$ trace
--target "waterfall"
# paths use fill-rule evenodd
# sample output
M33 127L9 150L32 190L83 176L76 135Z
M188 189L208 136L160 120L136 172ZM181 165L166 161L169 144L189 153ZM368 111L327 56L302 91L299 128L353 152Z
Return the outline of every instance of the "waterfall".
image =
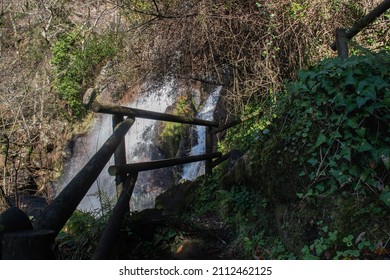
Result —
M112 134L112 116L107 114L96 114L90 129L87 133L74 139L72 158L65 163L63 175L56 184L56 193L59 193L82 168ZM156 121L139 118L136 118L135 122L125 137L127 163L155 160L166 158L154 142ZM163 168L155 170L140 172L134 190L130 203L131 210L135 211L154 207L155 197L168 188L174 183L174 168ZM114 164L113 157L107 164L77 208L80 210L99 214L116 200L116 190L115 177L108 175L108 167ZM183 91L174 80L168 80L155 89L141 93L135 100L126 106L157 112L165 112L168 107L175 103L176 99ZM213 112L222 87L218 87L208 97L197 117L202 119L213 120ZM192 155L204 153L205 138L205 127L197 126L194 127L198 142L191 150ZM200 163L195 163L184 166L183 179L192 180L201 175L204 164Z
M219 98L222 86L218 86L209 96L201 110L197 113L196 117L200 119L207 120L213 120L214 110ZM193 181L198 177L205 173L205 161L195 162L188 164L184 165L182 176L182 179L186 180ZM205 154L205 142L206 126L195 126L193 129L193 133L197 140L197 144L192 147L190 153L191 157L193 155Z
M107 114L96 114L90 129L86 134L78 137L74 140L72 156L70 160L64 164L64 168L63 175L56 184L56 193L59 193L82 168L97 151L109 137L113 133L112 124L112 116ZM125 138L127 161L128 163L163 158L156 147L152 142L153 127L156 121L138 118L136 120ZM100 213L106 207L112 204L116 197L115 177L108 175L108 166L115 164L112 157L79 205L78 209L83 211ZM167 81L159 88L142 93L136 100L127 105L130 107L158 112L165 112L168 106L172 105L176 97L177 87L174 80ZM131 203L131 207L135 210L141 209L149 207L153 207L154 199L162 190L157 187L150 186L150 183L155 183L150 178L150 172L146 171L140 173L134 189L134 193Z

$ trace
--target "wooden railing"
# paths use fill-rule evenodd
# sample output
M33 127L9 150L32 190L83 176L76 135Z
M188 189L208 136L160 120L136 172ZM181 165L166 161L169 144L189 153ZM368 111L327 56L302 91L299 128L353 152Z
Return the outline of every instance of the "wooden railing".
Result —
M340 28L336 29L336 40L330 46L333 50L338 52L338 56L344 59L348 58L348 40L350 40L369 25L373 22L380 16L386 12L390 7L390 0L385 0L369 13L356 23L349 29Z
M98 113L112 114L114 132L97 152L69 183L65 187L61 192L36 220L33 226L4 234L5 251L4 258L18 259L16 258L37 259L53 257L51 245L55 237L64 226L112 156L114 155L114 165L109 167L109 174L115 176L118 198L109 220L104 230L92 259L107 259L120 228L124 216L129 210L129 204L139 172L200 161L206 161L205 173L211 176L213 168L228 158L228 154L223 157L221 153L213 152L213 135L241 122L235 122L218 130L218 122L137 109L112 105L103 105L96 102L91 108ZM145 162L127 164L126 157L125 136L133 124L136 118L142 118L193 125L206 126L205 154Z

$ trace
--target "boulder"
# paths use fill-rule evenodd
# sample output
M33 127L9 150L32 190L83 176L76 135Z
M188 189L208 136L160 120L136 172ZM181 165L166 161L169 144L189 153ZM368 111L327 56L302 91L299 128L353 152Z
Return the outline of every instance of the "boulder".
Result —
M168 212L178 212L186 207L188 199L193 195L195 190L200 186L200 179L193 182L189 181L185 181L178 184L174 186L158 196L156 199L156 208L162 209Z

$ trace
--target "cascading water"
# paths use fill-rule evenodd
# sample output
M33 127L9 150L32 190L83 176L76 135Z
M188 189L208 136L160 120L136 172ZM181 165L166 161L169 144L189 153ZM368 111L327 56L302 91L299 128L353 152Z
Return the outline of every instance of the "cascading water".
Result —
M64 174L59 180L57 184L57 194L76 175L109 137L112 133L112 119L111 115L105 114L97 114L94 120L91 128L87 134L76 138L74 141L72 157L65 165L64 170ZM125 138L126 151L128 163L133 162L145 161L164 158L152 141L153 127L156 121L137 118L134 124ZM104 205L113 200L116 195L115 178L108 175L108 166L115 164L112 158L105 167L97 179L79 205L77 209L90 212L99 212L105 208ZM130 107L148 110L158 112L165 112L168 106L172 105L175 101L176 84L171 80L164 83L161 87L156 90L145 92L133 102L128 105ZM132 210L136 210L154 206L154 197L163 191L157 186L164 187L164 183L149 179L151 178L150 172L141 172L138 177L131 203ZM149 185L154 182L156 187Z
M65 165L64 174L57 183L57 194L71 180L112 134L112 116L105 114L97 114L88 133L75 139L72 157ZM125 139L127 162L139 162L162 159L165 155L156 144L155 137L156 133L155 128L156 121L137 118ZM154 207L155 197L170 187L174 182L174 175L173 168L164 168L162 169L140 172L134 190L130 205L132 211L140 210ZM108 174L108 166L115 164L112 158L101 173L84 198L79 204L78 209L89 212L101 213L115 198L116 194L115 179ZM142 94L133 102L127 105L131 107L158 112L165 112L167 108L173 104L178 96L183 93L174 80L169 80L156 90L147 91ZM197 118L212 120L214 110L222 87L217 87L207 99L201 111L197 114ZM204 163L200 162L184 166L183 179L194 180L204 172ZM191 155L199 154L204 152L205 138L205 127L196 126L193 134L197 135L197 145L192 147Z
M213 120L214 111L219 98L222 86L218 86L209 96L206 101L203 107L196 116L197 118L205 120ZM182 179L186 180L193 181L198 177L205 173L205 161L196 162L184 165L182 176ZM205 153L205 142L206 126L195 126L193 135L197 136L197 144L191 148L190 155L199 155Z

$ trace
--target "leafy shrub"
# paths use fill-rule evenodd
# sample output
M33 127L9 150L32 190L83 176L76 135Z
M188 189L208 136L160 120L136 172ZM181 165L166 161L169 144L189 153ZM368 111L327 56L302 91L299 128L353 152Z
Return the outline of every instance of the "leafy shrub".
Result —
M375 53L367 53L362 56L354 56L344 61L338 58L325 60L307 70L297 72L297 81L287 84L284 92L280 93L275 108L276 117L268 127L269 133L261 136L253 153L258 176L258 183L253 188L265 190L267 197L277 204L292 205L301 205L305 210L291 211L288 218L279 229L281 235L288 234L291 239L284 245L296 254L305 257L314 256L318 258L361 258L361 248L348 246L344 239L351 236L357 237L363 231L368 233L365 240L371 244L377 244L388 238L386 231L388 227L385 221L390 209L390 183L389 178L390 161L390 112L389 108L390 86L390 56L387 52ZM327 233L321 236L299 253L299 236L304 235L304 223L325 215L329 232L338 232L337 239ZM377 228L385 229L378 232Z
M288 85L287 89L288 95L281 101L285 109L286 119L290 125L289 129L284 132L282 136L290 153L295 155L294 160L304 167L299 175L309 177L313 191L320 193L331 193L347 185L356 190L361 190L368 188L381 191L388 183L388 177L390 165L390 130L389 126L390 114L389 108L390 88L389 74L390 58L387 52L356 57L352 57L344 62L339 58L325 60L310 70L298 72L299 81Z

